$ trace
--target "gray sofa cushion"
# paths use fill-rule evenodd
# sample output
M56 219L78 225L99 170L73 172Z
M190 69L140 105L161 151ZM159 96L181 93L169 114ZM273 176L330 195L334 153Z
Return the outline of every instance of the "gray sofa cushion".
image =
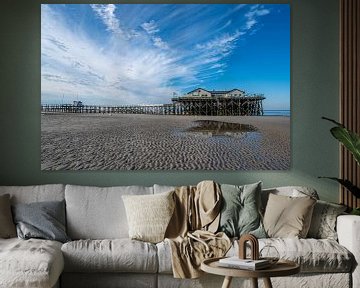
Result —
M26 287L53 287L57 281L63 269L64 265L63 256L61 252L61 243L54 241L36 239L24 240L16 238L10 239L0 239L0 287L17 287L21 288Z
M67 185L65 189L66 210L67 218L67 233L71 239L105 239L128 238L128 227L125 209L122 199L122 195L132 195L153 194L153 187L133 186L105 187L104 188L88 186Z
M103 240L81 240L68 242L63 245L61 249L63 253L65 261L65 272L118 272L141 273L156 273L158 267L156 246L150 243L127 239L107 239Z
M37 238L51 240L55 240L61 242L65 242L70 240L66 233L65 222L66 222L65 215L65 200L60 201L53 201L37 202L25 204L21 203L15 204L13 207L14 220L16 224L17 232L18 236L23 239Z

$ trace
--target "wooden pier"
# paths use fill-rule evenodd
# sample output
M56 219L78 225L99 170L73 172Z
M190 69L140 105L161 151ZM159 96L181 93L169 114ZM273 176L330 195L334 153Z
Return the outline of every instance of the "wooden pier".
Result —
M84 105L81 102L74 101L74 104L47 104L41 105L41 111L44 113L85 113L130 114L142 114L165 115L196 115L219 116L259 116L263 115L263 110L262 101L266 98L262 95L259 94L255 95L229 96L224 97L220 96L211 97L207 96L195 96L187 95L180 97L172 97L172 104L148 105L138 105L108 106Z

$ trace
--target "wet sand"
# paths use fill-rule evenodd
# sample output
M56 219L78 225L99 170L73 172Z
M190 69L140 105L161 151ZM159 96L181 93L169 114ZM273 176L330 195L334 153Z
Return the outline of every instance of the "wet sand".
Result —
M269 170L285 170L290 168L290 118L277 116L181 116L124 114L41 114L41 170L48 170ZM226 131L224 135L220 133L207 131L197 131L193 128L199 120L210 120L251 125L256 131L241 132Z

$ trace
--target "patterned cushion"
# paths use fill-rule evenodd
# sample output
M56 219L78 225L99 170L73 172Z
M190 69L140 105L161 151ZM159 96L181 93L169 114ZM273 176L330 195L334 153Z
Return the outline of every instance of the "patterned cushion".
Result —
M307 237L311 238L322 239L328 239L337 240L336 224L336 220L339 215L345 212L347 206L330 203L324 201L318 200L314 207L310 228Z

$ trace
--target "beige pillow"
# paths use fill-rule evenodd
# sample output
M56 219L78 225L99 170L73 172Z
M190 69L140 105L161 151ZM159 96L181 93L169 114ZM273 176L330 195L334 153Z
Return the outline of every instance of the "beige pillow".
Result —
M312 214L316 200L308 196L304 197L293 197L270 194L269 199L267 204L263 221L264 227L269 237L288 238L298 237L301 238L306 238L310 225Z
M5 195L0 196L0 238L12 238L17 236L16 231L15 224L14 224L12 215L11 210L10 198L9 194L5 194Z
M152 195L126 195L122 196L126 212L129 229L129 237L132 239L155 243L161 242L164 238L165 233L169 222L172 216L174 210L175 204L173 196L173 191Z

